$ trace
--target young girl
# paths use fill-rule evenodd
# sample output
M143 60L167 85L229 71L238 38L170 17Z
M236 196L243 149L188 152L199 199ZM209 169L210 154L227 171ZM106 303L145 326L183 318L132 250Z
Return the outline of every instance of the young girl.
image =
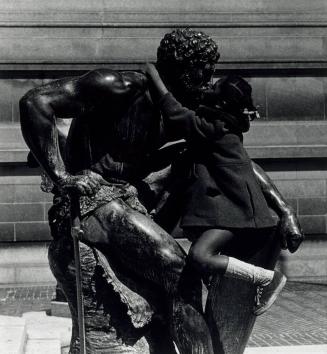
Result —
M190 183L185 192L185 209L180 223L186 235L194 240L189 253L189 259L200 271L204 278L218 273L228 277L241 279L252 283L257 286L257 294L253 313L259 316L271 306L286 283L286 277L279 272L262 268L219 253L227 245L238 237L245 237L260 230L264 230L275 226L268 207L252 169L251 162L242 144L242 133L248 130L252 116L258 114L252 102L251 87L246 81L239 77L228 77L218 81L210 92L203 97L203 104L195 111L184 108L168 91L154 66L148 63L147 70L159 99L158 103L162 112L165 131L171 140L185 138L191 160Z

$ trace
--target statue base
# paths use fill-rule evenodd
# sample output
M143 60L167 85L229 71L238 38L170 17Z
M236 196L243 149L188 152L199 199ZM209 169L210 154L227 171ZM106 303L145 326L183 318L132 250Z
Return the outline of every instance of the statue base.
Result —
M87 353L98 354L119 354L131 353L140 354L177 354L165 324L160 317L160 307L150 289L144 292L144 284L141 285L143 289L138 294L137 289L132 282L114 272L103 254L91 248L80 242L80 248L82 279L82 284L84 304ZM73 325L70 349L70 354L79 354L79 343L77 309L75 271L72 243L68 238L51 241L49 249L49 261L51 269L67 299Z

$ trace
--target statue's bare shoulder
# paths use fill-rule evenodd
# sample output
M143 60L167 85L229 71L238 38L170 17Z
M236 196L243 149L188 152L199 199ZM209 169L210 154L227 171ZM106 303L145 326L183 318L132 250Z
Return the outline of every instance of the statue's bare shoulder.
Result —
M97 69L87 73L79 78L76 84L76 88L85 99L93 98L96 100L102 99L110 100L111 98L115 99L122 98L126 100L129 96L133 96L138 93L144 92L147 87L147 81L146 77L143 73L134 71L118 71L107 69Z
M129 71L117 71L109 69L97 69L88 72L84 75L59 79L36 88L32 89L25 94L20 101L21 107L33 107L39 110L51 111L58 116L77 115L84 110L88 103L95 101L98 103L102 100L110 104L111 100L113 104L117 104L120 99L126 102L126 99L132 98L145 91L147 87L147 80L145 75L141 72Z

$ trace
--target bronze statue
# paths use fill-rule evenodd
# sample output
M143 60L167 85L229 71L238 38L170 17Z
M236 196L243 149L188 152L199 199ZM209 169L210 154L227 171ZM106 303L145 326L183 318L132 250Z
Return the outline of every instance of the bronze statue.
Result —
M118 317L110 311L117 311L117 299L112 295L107 306L111 325L103 323L92 324L92 312L97 310L92 303L85 304L90 311L87 325L102 328L108 339L107 344L115 338L119 338L119 343L115 341L115 348L101 349L91 339L86 343L90 352L109 353L144 353L148 350L154 353L175 353L173 341L181 354L196 353L214 353L211 337L215 334L207 327L201 304L201 280L187 268L185 252L169 234L178 216L178 208L173 210L170 205L179 205L183 171L177 162L171 172L168 166L172 161L182 159L183 143L160 149L167 141L161 125L161 114L150 98L151 85L146 76L141 72L98 69L77 77L60 79L30 91L20 100L21 125L24 138L32 153L53 184L54 204L49 213L49 221L54 241L50 247L49 255L52 268L69 299L73 288L66 284L70 275L63 272L71 266L71 246L69 234L69 202L68 193L77 193L80 197L80 202L85 244L101 252L95 251L96 259L105 271L105 276L113 278L114 289L123 292L129 288L153 307L149 310L142 310L141 319L134 316L130 307L127 315ZM187 29L174 31L164 37L158 49L157 67L165 83L177 98L187 107L193 108L200 104L203 92L208 88L219 55L217 46L211 38L203 33ZM253 168L268 203L280 217L279 227L283 246L294 252L302 241L303 236L293 210L284 200L265 173L254 163ZM97 289L95 293L103 297L95 300L105 303L102 276L88 247L82 246L82 258L85 262L85 287L95 276ZM56 118L73 118L67 140L56 127ZM119 332L119 322L129 320L134 324L134 330ZM78 352L78 342L74 331L71 352ZM133 346L144 335L147 341L147 350L143 344ZM75 303L71 299L70 307L74 319ZM149 214L152 209L159 213L152 219ZM164 316L160 320L152 313L159 313ZM113 327L116 331L113 337L109 335Z

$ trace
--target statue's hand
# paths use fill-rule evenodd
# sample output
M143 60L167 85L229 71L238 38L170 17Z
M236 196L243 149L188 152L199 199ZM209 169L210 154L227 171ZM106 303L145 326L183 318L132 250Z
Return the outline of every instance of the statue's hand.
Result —
M304 234L302 230L297 217L294 212L284 213L280 219L277 231L281 238L281 249L288 249L292 254L296 251L304 239Z
M88 170L81 171L83 174L73 176L67 174L62 177L58 183L60 187L69 193L75 193L78 195L85 195L89 196L93 195L100 189L101 185L108 185L108 182L105 181L102 176L92 171Z

